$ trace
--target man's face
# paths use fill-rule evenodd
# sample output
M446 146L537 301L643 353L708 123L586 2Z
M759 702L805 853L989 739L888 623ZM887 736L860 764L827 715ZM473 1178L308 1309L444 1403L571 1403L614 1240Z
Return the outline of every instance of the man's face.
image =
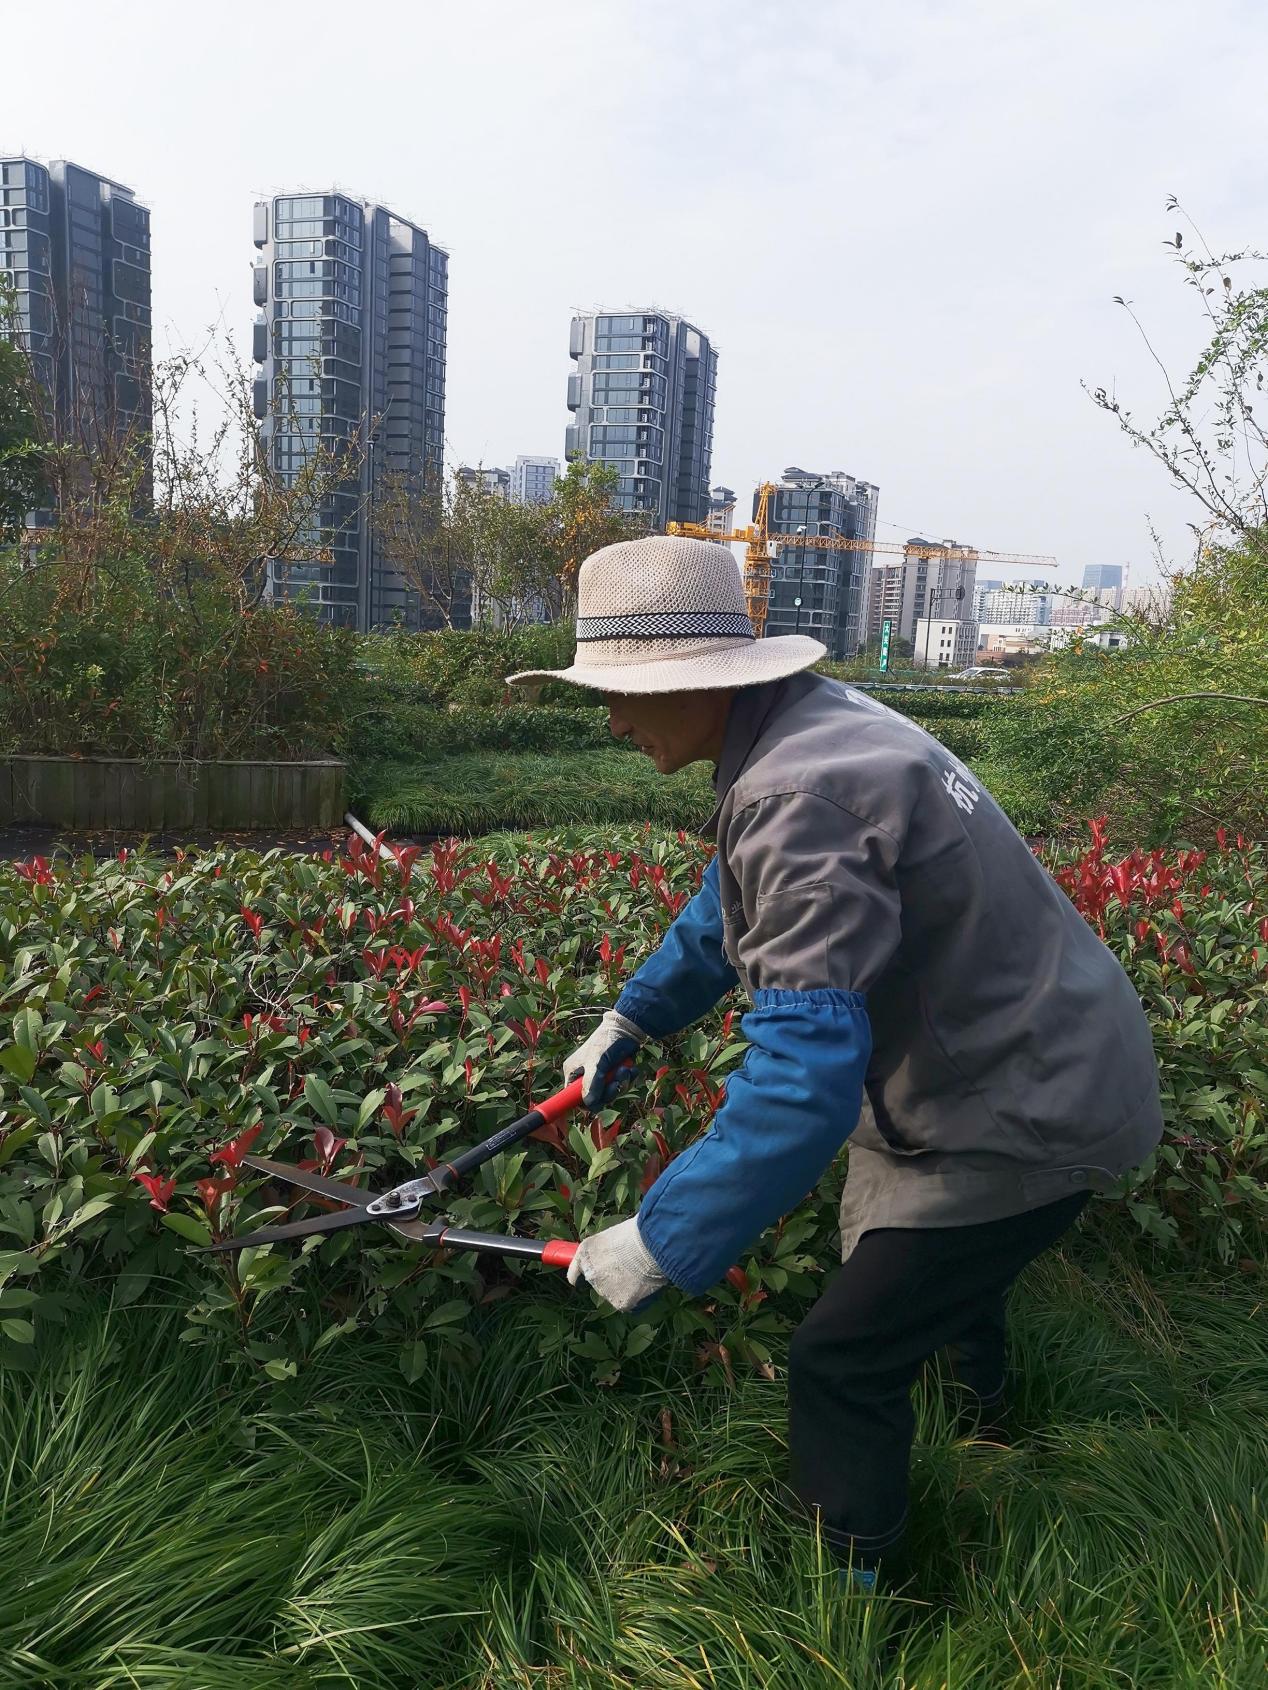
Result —
M709 690L649 695L604 693L611 733L618 739L628 739L651 757L660 773L668 775L701 758L716 762L720 756L726 722L734 689Z

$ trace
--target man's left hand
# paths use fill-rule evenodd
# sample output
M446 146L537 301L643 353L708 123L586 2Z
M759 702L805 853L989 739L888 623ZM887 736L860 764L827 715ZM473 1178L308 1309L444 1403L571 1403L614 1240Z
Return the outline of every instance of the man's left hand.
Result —
M616 1310L628 1312L654 1297L670 1283L642 1242L635 1216L582 1241L568 1269L568 1282L574 1285L582 1277Z

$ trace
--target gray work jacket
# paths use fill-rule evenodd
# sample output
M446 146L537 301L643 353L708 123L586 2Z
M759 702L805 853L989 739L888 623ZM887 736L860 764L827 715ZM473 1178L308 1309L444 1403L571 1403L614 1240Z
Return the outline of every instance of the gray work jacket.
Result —
M952 1226L1018 1214L1084 1188L1105 1188L1158 1145L1162 1129L1156 1061L1144 1008L1122 967L1062 892L976 777L929 733L865 694L820 676L803 674L736 694L715 779L719 804L703 831L716 837L725 952L749 995L771 981L798 991L825 987L865 992L874 1043L864 1083L869 1104L851 1138L842 1217L842 1256L871 1227Z

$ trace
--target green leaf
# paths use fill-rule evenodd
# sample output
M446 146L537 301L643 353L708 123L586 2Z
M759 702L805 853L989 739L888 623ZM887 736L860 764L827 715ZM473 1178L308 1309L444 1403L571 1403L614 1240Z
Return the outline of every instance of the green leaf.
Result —
M321 1333L313 1345L310 1353L314 1354L338 1338L357 1329L358 1321L356 1316L352 1316L327 1328Z
M68 1219L63 1229L63 1233L68 1233L111 1207L112 1201L111 1197L95 1197L74 1212Z
M129 1172L134 1170L153 1145L156 1135L152 1130L142 1136L129 1156L125 1165Z
M33 1053L39 1053L39 1035L43 1027L42 1016L31 1006L24 1006L14 1017L13 1027L15 1040L18 1044L27 1048Z
M408 1384L415 1384L425 1370L427 1358L427 1346L424 1340L420 1339L403 1347L399 1357L399 1367Z
M647 1324L641 1324L633 1329L627 1336L624 1346L624 1352L627 1357L637 1356L647 1349L653 1341L656 1335L656 1328Z
M104 1122L110 1115L118 1112L118 1096L114 1088L107 1083L101 1082L93 1090L90 1097L90 1105L95 1119L99 1122Z
M163 1225L194 1244L207 1245L212 1242L211 1234L207 1226L190 1215L177 1212L169 1212L162 1216Z
M272 1359L264 1363L264 1372L274 1380L281 1381L296 1377L298 1369L296 1362L292 1360Z
M0 1332L15 1342L26 1345L33 1344L35 1337L35 1330L33 1325L30 1321L19 1318L0 1319Z
M14 1044L0 1051L0 1065L23 1084L29 1082L34 1075L38 1062L38 1054L32 1046L25 1044Z
M376 1113L386 1097L386 1090L382 1088L376 1088L367 1094L363 1099L358 1110L357 1121L357 1132L362 1131Z
M0 1213L4 1217L0 1222L0 1230L16 1235L28 1247L34 1240L36 1227L34 1211L31 1204L26 1200L16 1199L5 1203Z
M0 1167L3 1165L40 1132L40 1121L30 1121L9 1131L0 1144Z
M19 1088L20 1094L25 1105L38 1120L47 1126L52 1124L52 1118L48 1104L42 1093L24 1085Z
M428 1330L452 1324L465 1318L470 1309L470 1305L465 1299L457 1298L448 1301L429 1313L423 1323L424 1329Z
M329 1086L316 1075L310 1075L305 1078L304 1095L310 1106L322 1121L333 1128L338 1126L339 1120L338 1108L333 1094Z

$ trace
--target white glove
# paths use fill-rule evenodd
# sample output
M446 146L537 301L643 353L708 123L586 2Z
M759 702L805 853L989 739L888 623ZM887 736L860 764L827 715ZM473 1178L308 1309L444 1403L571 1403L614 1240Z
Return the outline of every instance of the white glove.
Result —
M568 1269L568 1282L574 1286L582 1276L615 1309L626 1313L662 1291L669 1283L642 1241L635 1216L582 1241Z
M584 1081L582 1103L586 1108L597 1109L609 1102L626 1083L626 1077L614 1078L611 1072L632 1056L650 1038L635 1024L611 1008L604 1015L591 1035L563 1061L564 1082L569 1083L580 1075Z

